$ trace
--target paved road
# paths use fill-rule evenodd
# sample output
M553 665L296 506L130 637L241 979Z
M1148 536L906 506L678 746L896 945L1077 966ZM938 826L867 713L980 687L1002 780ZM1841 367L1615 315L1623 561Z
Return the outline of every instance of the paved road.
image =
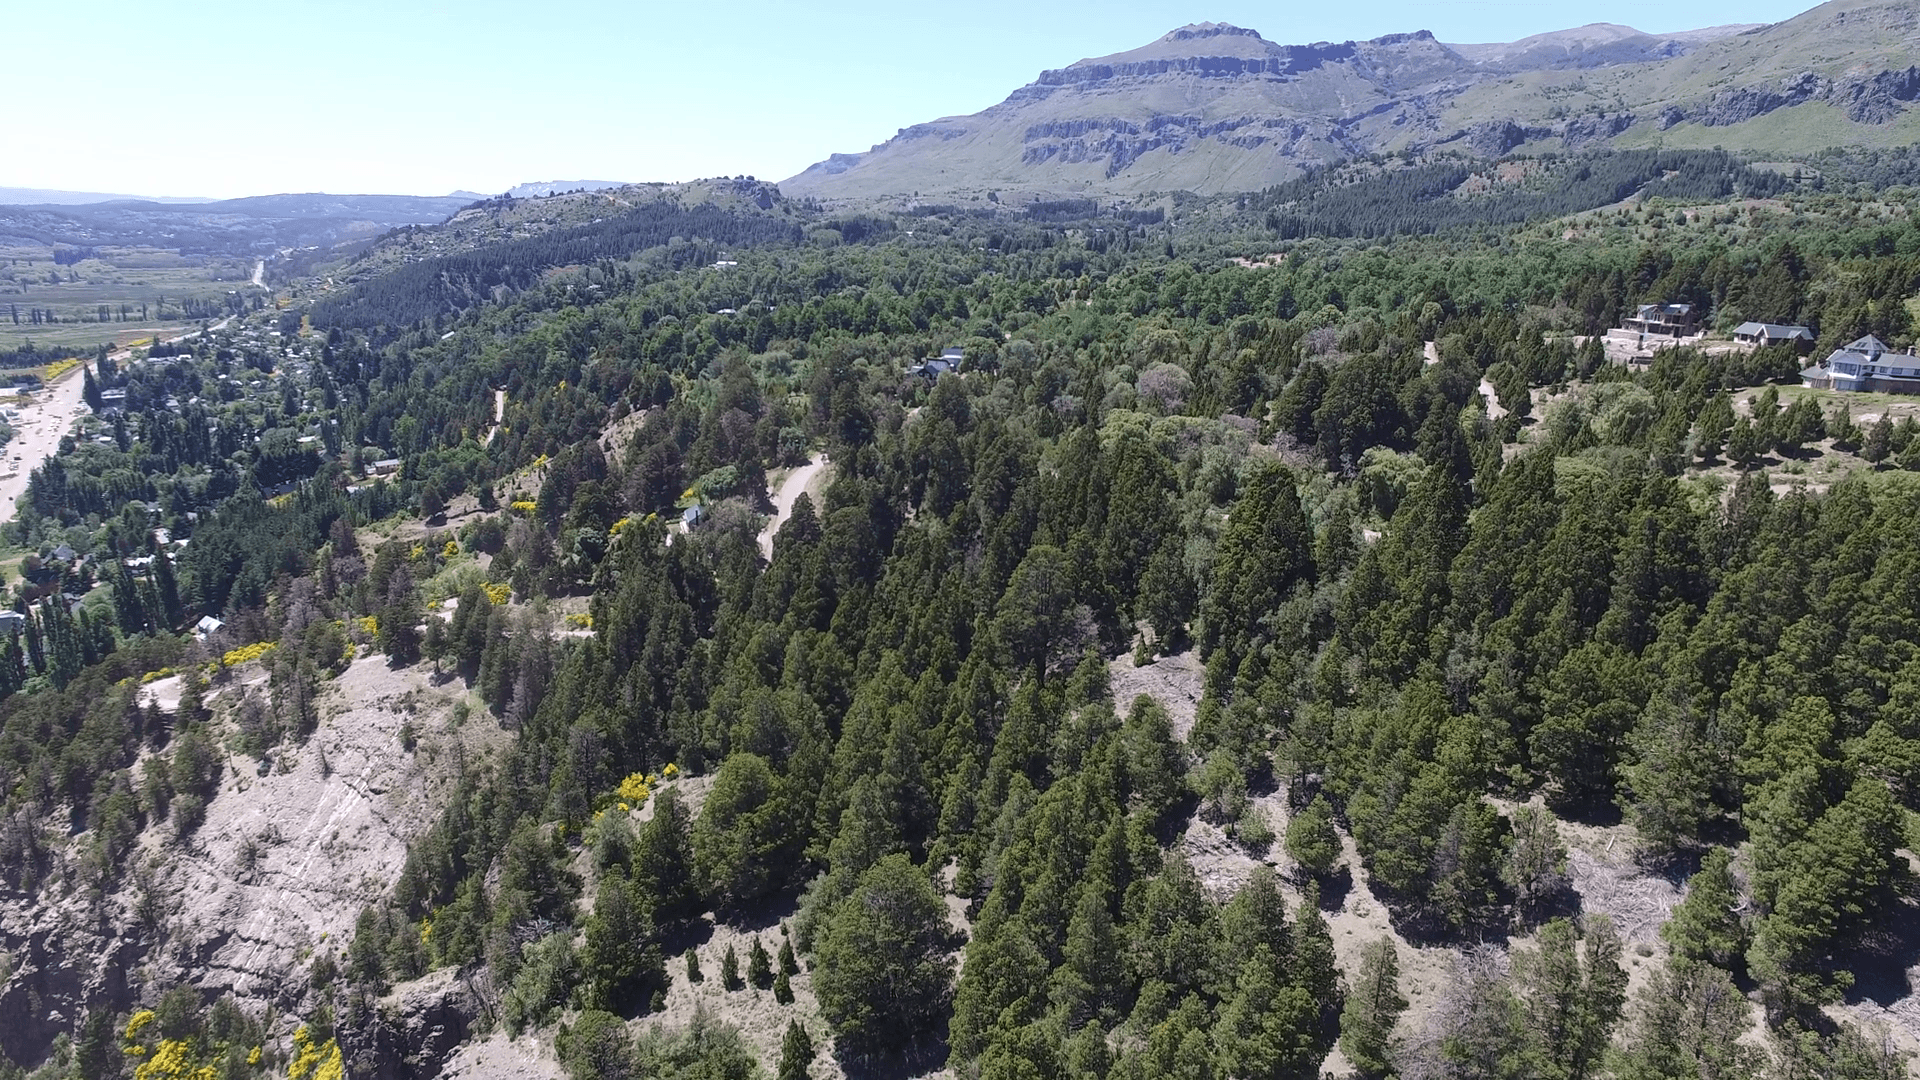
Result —
M82 368L76 368L33 395L29 403L18 408L19 418L13 422L15 436L0 452L4 459L0 468L0 521L11 520L15 515L16 501L24 495L32 472L54 454L77 418L89 411L82 398L83 381ZM123 362L131 358L132 348L110 354L115 361ZM197 329L167 340L171 344L191 337L201 332ZM212 330L222 329L231 321L231 316L211 326Z

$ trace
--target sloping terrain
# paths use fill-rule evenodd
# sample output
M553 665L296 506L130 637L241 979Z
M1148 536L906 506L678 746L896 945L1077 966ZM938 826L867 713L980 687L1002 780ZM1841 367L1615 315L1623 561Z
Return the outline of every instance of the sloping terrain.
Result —
M141 835L122 882L100 894L83 884L78 867L63 861L38 897L0 894L0 953L6 957L0 989L0 1050L16 1061L39 1061L70 1018L104 1001L128 1008L144 987L184 981L283 1013L297 1009L307 994L307 966L319 954L342 956L360 910L383 894L404 861L408 844L426 826L463 764L476 763L503 734L488 720L454 728L447 724L459 685L433 686L425 666L391 670L383 656L356 660L330 687L320 728L302 745L283 745L263 761L223 751L220 786L198 827L181 837L177 821L156 821ZM208 702L224 717L246 697L265 693L263 673L243 667ZM150 697L164 708L178 707L177 679L155 681Z

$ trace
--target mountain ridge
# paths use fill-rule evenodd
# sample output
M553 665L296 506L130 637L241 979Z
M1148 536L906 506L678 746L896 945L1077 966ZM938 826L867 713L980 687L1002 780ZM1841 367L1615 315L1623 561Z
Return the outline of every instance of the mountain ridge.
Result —
M1833 0L1778 24L1730 24L1658 35L1604 22L1493 44L1448 44L1424 29L1360 40L1282 46L1249 29L1225 23L1190 23L1138 48L1049 68L985 111L912 125L862 153L835 153L781 183L795 197L850 200L936 194L983 198L990 192L1040 198L1056 195L1128 196L1179 190L1208 194L1262 189L1320 167L1373 154L1453 152L1493 158L1515 151L1575 150L1598 144L1802 153L1829 146L1898 144L1920 139L1920 121L1907 106L1920 94L1920 58L1910 32L1920 27L1916 0Z

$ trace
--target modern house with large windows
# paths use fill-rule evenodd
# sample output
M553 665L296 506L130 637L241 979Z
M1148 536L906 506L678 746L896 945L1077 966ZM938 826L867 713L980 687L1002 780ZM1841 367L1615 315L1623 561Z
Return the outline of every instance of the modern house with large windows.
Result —
M1802 370L1801 377L1809 386L1836 391L1920 394L1920 358L1910 354L1893 352L1875 336L1867 335L1833 352L1820 365Z
M1645 335L1679 338L1697 335L1700 331L1699 315L1694 305L1686 303L1640 304L1633 315L1622 321L1622 328Z

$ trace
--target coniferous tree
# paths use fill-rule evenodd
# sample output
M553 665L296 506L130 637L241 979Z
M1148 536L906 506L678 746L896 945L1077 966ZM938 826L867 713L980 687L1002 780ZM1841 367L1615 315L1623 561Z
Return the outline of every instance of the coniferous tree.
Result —
M1363 948L1359 967L1341 1014L1340 1047L1363 1077L1383 1077L1393 1073L1399 1050L1394 1035L1395 1024L1410 1003L1399 993L1397 953L1392 938L1380 937Z
M632 876L635 884L652 898L657 919L672 923L696 917L701 910L702 900L693 846L690 816L679 791L670 786L654 795L652 816L641 826L634 846Z
M1709 963L1731 971L1745 950L1745 934L1738 911L1740 899L1731 871L1731 854L1727 849L1715 847L1707 853L1699 870L1688 881L1686 895L1660 930L1676 956L1687 960Z
M732 992L744 989L746 984L741 976L738 956L733 944L729 943L722 959L721 971L722 985L727 991Z
M1695 421L1695 451L1703 462L1715 462L1727 444L1730 431L1736 421L1730 400L1724 392L1710 395Z
M770 989L773 982L773 970L770 956L757 935L753 937L749 951L748 970L748 982L757 989Z
M664 989L666 975L650 918L623 874L616 869L603 876L596 898L594 911L587 921L585 949L580 959L587 982L587 997L590 1007L626 1016L647 1006L656 991Z
M1635 993L1630 1018L1615 1069L1620 1080L1674 1080L1678 1078L1711 1077L1721 1080L1753 1080L1762 1074L1763 1052L1741 1040L1751 1027L1751 1005L1722 968L1677 956L1664 967L1654 971L1645 986Z
M923 1036L944 1011L950 995L953 966L946 954L946 909L921 871L903 854L888 855L863 874L852 894L837 907L818 945L814 987L822 1011L846 1045L862 1053L903 1047Z
M810 1069L815 1053L813 1041L798 1020L790 1020L783 1038L780 1059L775 1080L810 1080L811 1074Z
M1289 821L1285 842L1287 853L1306 874L1323 878L1332 874L1341 859L1340 839L1334 825L1332 809L1323 796L1316 794L1313 800Z
M788 972L779 971L772 984L772 991L777 1004L792 1004L794 997Z
M1889 415L1883 414L1868 430L1861 444L1859 454L1864 460L1876 465L1886 460L1893 451L1892 446L1893 424Z

